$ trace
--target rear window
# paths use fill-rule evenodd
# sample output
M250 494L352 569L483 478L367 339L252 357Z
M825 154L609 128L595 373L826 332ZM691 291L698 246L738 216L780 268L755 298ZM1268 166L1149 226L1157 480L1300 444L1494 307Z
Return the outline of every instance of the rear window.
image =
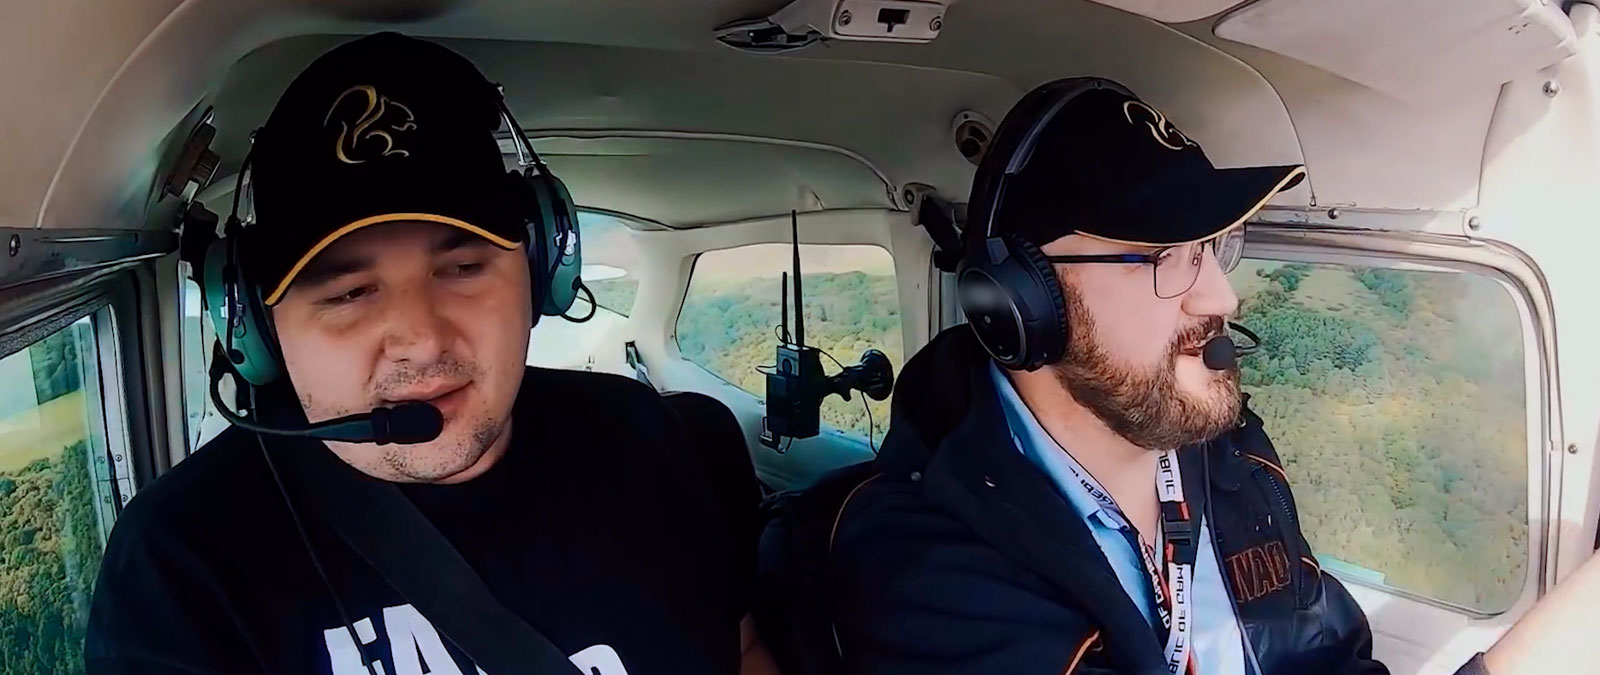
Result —
M781 324L781 273L789 267L792 251L790 244L758 244L703 253L697 261L675 330L681 356L756 397L764 397L766 377L756 368L773 363ZM857 363L866 349L883 351L898 372L904 358L900 310L892 258L888 250L872 245L801 245L800 249L804 262L803 282L807 343L824 351L824 371L831 374L840 370L834 359L847 366ZM890 400L867 402L857 391L849 402L829 395L820 407L824 424L881 442L888 429Z

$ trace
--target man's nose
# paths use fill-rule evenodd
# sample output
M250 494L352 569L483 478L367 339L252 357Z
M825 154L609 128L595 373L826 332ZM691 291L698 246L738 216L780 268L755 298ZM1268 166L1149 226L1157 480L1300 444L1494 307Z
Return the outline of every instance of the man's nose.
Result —
M448 321L440 314L438 305L428 292L405 292L391 295L386 312L385 334L383 343L385 355L390 361L408 361L425 364L437 361L450 345L450 329Z
M1194 285L1184 297L1183 306L1184 311L1193 316L1232 316L1238 308L1239 300L1213 252L1208 249L1204 255L1197 279Z

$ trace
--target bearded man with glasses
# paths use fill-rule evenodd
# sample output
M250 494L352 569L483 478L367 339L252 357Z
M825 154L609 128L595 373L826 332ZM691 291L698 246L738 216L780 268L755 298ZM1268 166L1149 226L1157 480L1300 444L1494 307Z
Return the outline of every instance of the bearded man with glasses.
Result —
M1301 531L1288 474L1241 390L1232 347L1216 357L1239 301L1226 278L1244 253L1245 223L1272 197L1302 181L1306 169L1297 165L1220 169L1160 112L1115 82L1086 78L1049 83L1026 95L1006 118L974 179L957 288L969 324L946 329L907 364L897 385L890 429L872 477L845 496L829 531L829 607L844 672L878 675L1119 673L1229 675L1387 673L1372 656L1372 634L1361 609L1336 579L1323 572ZM1480 672L1481 655L1461 671Z

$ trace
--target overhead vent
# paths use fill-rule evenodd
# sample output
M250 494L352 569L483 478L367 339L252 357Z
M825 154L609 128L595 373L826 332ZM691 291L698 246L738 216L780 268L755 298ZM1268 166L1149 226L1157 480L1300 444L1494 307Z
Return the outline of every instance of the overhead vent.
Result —
M989 119L980 113L971 110L959 113L952 122L952 132L956 149L966 161L977 167L992 144L995 130L994 125Z
M1557 3L1541 0L1361 0L1261 0L1226 16L1213 28L1216 36L1290 57L1403 100L1430 98L1451 91L1469 91L1496 86L1560 62L1576 53L1576 37L1570 21Z

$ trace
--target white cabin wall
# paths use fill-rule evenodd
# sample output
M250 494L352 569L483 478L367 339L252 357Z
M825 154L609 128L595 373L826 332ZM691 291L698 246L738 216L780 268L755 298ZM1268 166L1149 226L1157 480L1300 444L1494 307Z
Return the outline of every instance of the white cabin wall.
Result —
M62 158L85 120L90 116L103 88L115 76L127 58L180 0L17 0L6 3L0 25L0 42L6 58L0 60L0 91L5 92L0 107L0 145L7 160L0 163L0 228L33 226L38 208L58 168L55 162L26 161L35 158Z
M1556 338L1560 371L1561 431L1550 450L1556 472L1550 477L1556 515L1557 554L1547 569L1557 581L1593 554L1600 493L1600 464L1594 460L1600 448L1600 349L1600 305L1596 304L1597 264L1600 260L1600 232L1595 219L1596 192L1600 187L1600 36L1593 28L1595 21L1586 21L1578 56L1538 74L1515 81L1504 86L1487 142L1482 172L1481 229L1473 235L1504 241L1532 258L1546 279L1555 310ZM1591 5L1574 8L1578 13L1599 14ZM1547 93L1547 82L1560 89L1554 96Z

